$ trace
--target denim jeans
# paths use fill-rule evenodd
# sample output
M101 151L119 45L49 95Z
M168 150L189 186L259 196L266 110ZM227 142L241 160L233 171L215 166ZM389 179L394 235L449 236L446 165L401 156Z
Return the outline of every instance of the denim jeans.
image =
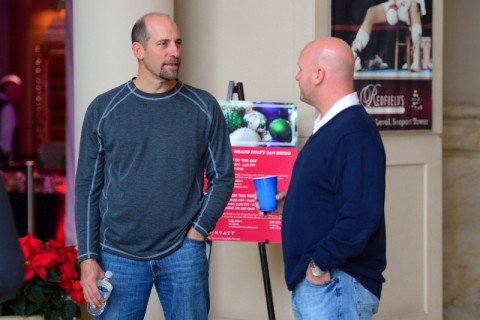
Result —
M112 320L139 320L143 320L153 285L155 285L164 312L165 320L207 320L210 304L208 281L208 263L206 255L206 246L205 242L185 238L182 247L173 253L161 259L140 261L123 258L103 251L100 252L100 264L105 271L110 270L113 274L112 278L113 290L107 302L104 312L95 319Z
M292 309L296 320L367 320L371 319L378 309L379 301L377 297L365 288L355 279L346 273L338 269L331 270L331 280L323 284L313 284L305 278L297 285L292 294Z

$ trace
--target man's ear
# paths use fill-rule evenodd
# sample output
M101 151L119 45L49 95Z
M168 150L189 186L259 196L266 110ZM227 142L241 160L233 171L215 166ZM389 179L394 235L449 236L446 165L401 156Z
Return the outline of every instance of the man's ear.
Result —
M317 68L314 74L314 83L315 85L319 85L324 80L325 76L325 69L321 66Z
M137 57L138 60L143 60L144 54L144 49L142 45L138 42L134 42L132 45L132 50L133 54Z

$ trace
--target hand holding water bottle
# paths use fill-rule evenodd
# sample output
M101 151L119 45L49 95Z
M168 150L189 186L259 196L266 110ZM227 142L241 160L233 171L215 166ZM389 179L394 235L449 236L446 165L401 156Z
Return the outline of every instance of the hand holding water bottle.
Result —
M87 304L87 311L91 314L95 316L97 316L103 313L107 300L108 299L113 288L112 283L111 285L112 272L110 271L106 271L103 279L97 281L98 290L104 299L103 303L96 307L90 304L91 303Z

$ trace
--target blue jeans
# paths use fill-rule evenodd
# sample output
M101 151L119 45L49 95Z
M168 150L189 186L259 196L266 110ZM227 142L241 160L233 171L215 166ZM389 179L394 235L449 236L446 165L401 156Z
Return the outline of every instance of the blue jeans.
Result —
M173 253L161 259L140 261L123 258L103 251L100 252L100 264L105 271L110 270L113 274L112 278L113 290L107 302L104 312L95 319L114 320L124 319L129 320L143 320L153 285L154 283L164 312L165 320L207 320L210 304L210 300L208 284L208 263L206 255L206 246L205 242L185 238L182 247Z
M365 288L355 279L346 273L338 269L331 270L331 280L323 284L313 284L305 278L297 285L292 294L292 307L295 319L300 320L367 320L371 319L378 309L379 301L377 297Z

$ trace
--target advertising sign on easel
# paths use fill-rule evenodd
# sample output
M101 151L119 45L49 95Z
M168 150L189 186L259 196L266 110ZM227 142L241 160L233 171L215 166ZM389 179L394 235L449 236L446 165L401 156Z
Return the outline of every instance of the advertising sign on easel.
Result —
M258 177L271 176L277 176L277 191L287 191L294 163L297 156L297 107L294 103L274 102L257 102L244 100L243 84L230 81L226 100L218 100L219 104L225 117L230 136L235 172L235 184L231 199L213 231L209 234L209 240L230 241L258 242L269 320L275 320L275 314L265 245L270 242L281 242L281 217L272 215L261 217L256 210L254 204L254 196L255 190L253 179ZM237 93L239 100L232 100L233 93Z
M279 191L287 191L294 162L297 156L297 107L294 103L260 102L229 100L220 100L219 103L225 117L230 134L235 172L235 183L232 197L215 229L210 235L210 240L265 242L281 242L281 216L260 216L254 206L253 196L255 192L253 181L254 178L265 176L277 176L278 182L277 187Z

